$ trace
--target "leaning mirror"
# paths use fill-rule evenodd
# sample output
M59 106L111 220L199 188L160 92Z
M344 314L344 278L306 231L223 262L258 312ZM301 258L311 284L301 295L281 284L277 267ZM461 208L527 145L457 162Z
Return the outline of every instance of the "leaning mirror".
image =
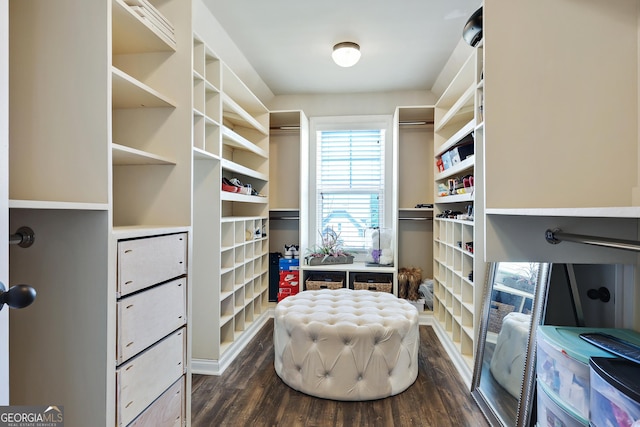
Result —
M514 426L529 426L535 382L535 328L542 322L550 273L551 264L528 262L497 262L491 264L486 279L472 386L472 394L484 413L491 425Z

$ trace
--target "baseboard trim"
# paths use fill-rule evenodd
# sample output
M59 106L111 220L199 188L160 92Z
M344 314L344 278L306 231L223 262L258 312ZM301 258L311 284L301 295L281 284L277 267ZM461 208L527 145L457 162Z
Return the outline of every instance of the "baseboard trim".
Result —
M230 345L219 360L199 359L193 358L191 362L191 374L212 375L217 376L221 375L255 336L266 323L269 319L273 317L273 309L268 309L256 320L250 326L234 343Z
M470 367L467 364L458 351L455 345L439 322L436 321L431 323L431 325L452 362L466 386L471 390L472 374Z

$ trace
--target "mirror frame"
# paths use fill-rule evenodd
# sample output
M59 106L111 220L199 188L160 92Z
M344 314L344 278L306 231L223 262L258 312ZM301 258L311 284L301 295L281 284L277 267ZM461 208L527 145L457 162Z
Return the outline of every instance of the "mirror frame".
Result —
M535 393L536 357L536 334L537 326L543 322L550 276L551 263L538 263L538 274L531 314L531 322L527 344L525 363L520 397L516 414L516 427L527 427L530 422ZM492 262L487 272L483 292L483 298L481 316L474 362L474 369L471 390L472 396L491 425L505 426L504 422L496 412L490 398L483 393L479 386L481 377L487 332L489 324L489 317L493 285L500 262Z

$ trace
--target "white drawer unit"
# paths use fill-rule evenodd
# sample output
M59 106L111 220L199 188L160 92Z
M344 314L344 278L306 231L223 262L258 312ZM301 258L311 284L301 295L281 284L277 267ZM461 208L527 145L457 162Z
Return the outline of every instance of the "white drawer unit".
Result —
M177 279L121 299L117 303L117 363L120 364L180 327L186 323L186 300L187 292L186 277Z
M187 233L182 233L173 234L140 239L122 240L118 242L117 294L121 297L161 282L183 275L187 273Z
M184 396L185 380L183 377L168 389L137 418L128 427L178 427L182 426L185 419Z
M118 426L126 426L161 395L185 373L185 351L186 329L182 328L116 369L116 416Z

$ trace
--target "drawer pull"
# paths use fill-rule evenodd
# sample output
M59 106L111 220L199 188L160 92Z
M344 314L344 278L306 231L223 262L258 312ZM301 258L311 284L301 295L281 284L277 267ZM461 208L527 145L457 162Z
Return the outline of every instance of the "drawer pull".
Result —
M132 367L133 369L133 365L131 365L126 368L127 371L131 369Z
M133 401L130 401L125 407L127 408L133 404Z
M127 253L129 253L133 252L133 249L128 249L124 251L125 255Z
M133 342L131 342L127 344L126 347L129 347L135 343Z
M129 309L133 307L135 305L131 304L127 306L126 309Z
M131 280L128 281L127 282L126 280L125 285L128 285L134 282Z

